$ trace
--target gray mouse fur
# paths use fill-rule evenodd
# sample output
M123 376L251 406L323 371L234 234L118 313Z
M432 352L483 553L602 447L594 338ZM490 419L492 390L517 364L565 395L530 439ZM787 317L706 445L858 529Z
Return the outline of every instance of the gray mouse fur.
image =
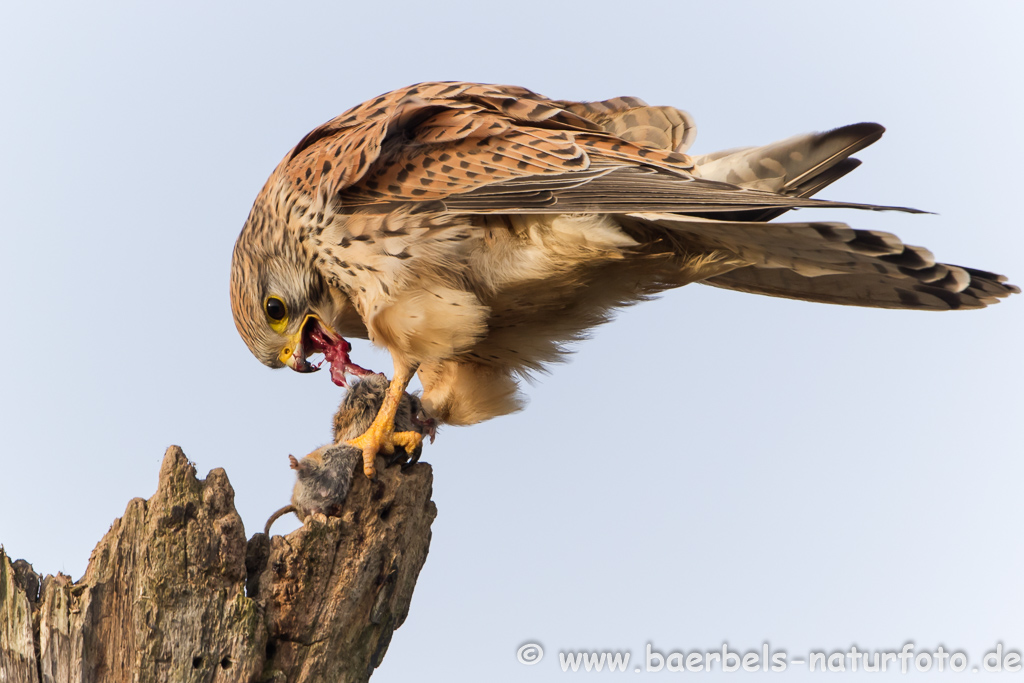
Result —
M300 460L289 454L290 467L296 471L297 479L293 491L292 502L273 513L265 525L265 533L269 536L273 522L292 511L304 522L309 514L319 513L331 516L339 516L344 501L348 494L357 466L362 463L362 451L344 442L358 436L370 426L383 401L389 382L383 374L373 374L365 377L350 387L334 418L334 443L320 447ZM401 400L395 419L395 431L415 431L433 437L433 421L426 417L418 397L406 393ZM418 460L419 451L408 455L398 446L390 464L404 460L411 462Z

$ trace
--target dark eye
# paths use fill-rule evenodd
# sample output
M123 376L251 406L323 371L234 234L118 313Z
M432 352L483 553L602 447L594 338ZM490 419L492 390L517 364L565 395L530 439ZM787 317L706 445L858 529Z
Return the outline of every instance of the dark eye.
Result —
M286 317L287 313L285 305L283 301L276 297L269 297L265 303L265 309L269 318L274 321L281 321Z

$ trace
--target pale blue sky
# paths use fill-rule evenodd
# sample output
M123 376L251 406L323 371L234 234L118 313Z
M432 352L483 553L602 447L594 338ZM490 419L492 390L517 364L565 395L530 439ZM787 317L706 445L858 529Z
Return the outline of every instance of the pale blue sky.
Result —
M1024 6L1018 3L888 2L633 2L195 4L22 3L5 7L0 25L0 202L2 311L0 544L44 573L82 574L90 551L132 497L152 495L165 446L179 443L201 472L226 467L249 534L289 497L293 479L286 457L324 444L341 393L326 376L267 370L251 356L233 328L227 297L230 250L257 192L278 161L308 130L364 99L416 81L454 79L519 84L560 99L596 99L628 94L690 110L698 122L697 154L870 119L889 127L883 140L860 154L865 166L824 193L827 198L916 206L938 215L827 213L827 218L894 232L945 261L1002 272L1024 285L1024 234L1019 219ZM692 286L625 312L533 387L526 412L470 428L445 429L423 455L435 468L433 544L409 613L374 681L421 679L536 681L558 678L557 651L572 648L688 650L759 648L764 640L796 657L810 649L878 648L964 649L975 663L997 642L1024 648L1022 518L1022 298L977 312L934 314L829 307ZM542 642L549 656L533 668L516 663L515 650L526 641ZM387 370L387 355L356 341L354 362Z

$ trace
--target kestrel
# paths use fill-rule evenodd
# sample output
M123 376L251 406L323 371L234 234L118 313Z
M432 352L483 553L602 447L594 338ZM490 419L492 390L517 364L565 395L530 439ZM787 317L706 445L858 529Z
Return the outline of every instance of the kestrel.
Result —
M1020 290L994 273L936 262L928 249L906 245L890 233L854 229L836 222L768 222L790 209L808 207L915 210L816 200L809 197L860 165L850 156L882 137L882 126L862 123L757 147L693 156L685 153L696 135L688 113L626 97L591 103L552 100L521 87L438 81L397 90L355 107L309 133L284 158L257 197L232 253L231 302L236 327L252 352L263 364L308 372L316 369L306 357L322 351L336 383L344 386L346 373L367 374L349 359L347 337L367 338L390 351L395 369L385 402L368 431L350 442L363 450L364 472L372 478L376 452L391 453L397 443L411 452L423 437L417 432L394 432L394 416L405 387L417 371L423 386L422 405L432 418L448 424L471 424L520 409L517 379L559 358L566 343L581 339L589 329L608 320L613 311L667 289L697 282L745 292L834 304L930 310L981 308Z

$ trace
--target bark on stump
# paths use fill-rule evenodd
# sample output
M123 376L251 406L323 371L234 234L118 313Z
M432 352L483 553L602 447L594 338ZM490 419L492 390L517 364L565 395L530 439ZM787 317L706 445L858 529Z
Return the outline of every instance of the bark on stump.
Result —
M301 528L284 537L255 534L248 542L233 503L234 493L223 469L215 469L201 482L179 447L171 446L162 460L158 491L148 501L135 498L92 552L86 573L78 583L61 574L41 579L23 559L12 563L0 547L0 683L139 681L227 682L232 681L366 681L385 654L393 632L407 616L414 585L427 554L436 509L431 498L432 471L428 464L386 468L379 459L377 481L356 476L340 518L312 515Z

